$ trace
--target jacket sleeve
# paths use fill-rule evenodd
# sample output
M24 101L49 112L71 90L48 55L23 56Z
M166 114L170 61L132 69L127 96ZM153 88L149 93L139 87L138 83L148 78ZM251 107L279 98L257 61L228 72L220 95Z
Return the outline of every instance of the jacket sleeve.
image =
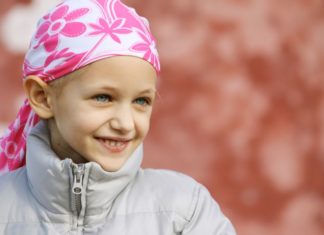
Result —
M202 234L207 235L236 235L236 233L233 226L229 220L222 212L219 206L211 196L207 189L203 185L198 184L196 192L194 198L190 215L189 221L186 225L181 235L198 235Z

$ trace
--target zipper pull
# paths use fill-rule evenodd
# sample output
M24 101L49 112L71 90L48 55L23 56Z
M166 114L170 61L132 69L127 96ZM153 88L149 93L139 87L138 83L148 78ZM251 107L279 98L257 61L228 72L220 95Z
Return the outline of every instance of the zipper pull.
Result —
M76 165L73 165L73 181L72 192L77 195L81 194L82 192L83 182L83 178L85 170L85 168L84 164L80 164Z

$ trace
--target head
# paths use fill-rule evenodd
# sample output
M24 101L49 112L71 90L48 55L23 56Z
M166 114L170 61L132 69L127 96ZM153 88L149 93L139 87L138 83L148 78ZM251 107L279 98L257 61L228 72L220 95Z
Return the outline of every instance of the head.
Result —
M105 171L115 171L119 169L133 152L143 141L149 130L150 118L156 91L156 72L153 66L144 60L129 56L118 56L97 61L58 80L48 84L42 81L39 77L31 76L25 80L24 86L31 106L41 119L48 119L52 149L62 158L72 158L74 162L79 163L90 161L98 162Z
M65 0L42 17L39 22L24 61L24 86L28 99L20 111L16 120L9 128L8 134L0 140L0 148L9 149L8 144L20 143L12 147L14 153L7 153L3 151L0 155L0 159L16 159L13 164L8 164L9 170L13 170L24 164L25 150L25 139L32 127L41 119L48 119L52 148L62 158L71 158L76 162L96 161L107 171L114 171L119 169L132 153L142 142L148 132L153 102L155 98L156 77L160 70L158 56L155 45L155 40L150 31L147 20L136 13L134 9L128 7L119 0Z

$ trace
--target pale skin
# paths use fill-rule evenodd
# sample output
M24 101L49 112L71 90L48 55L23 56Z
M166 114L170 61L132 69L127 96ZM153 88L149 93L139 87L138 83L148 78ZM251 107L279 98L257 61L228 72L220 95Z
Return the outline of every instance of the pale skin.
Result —
M143 141L149 131L151 113L156 94L156 72L152 65L142 59L129 56L117 56L97 61L79 70L68 75L59 86L44 83L38 76L28 76L24 82L24 88L31 106L40 118L48 120L48 125L50 132L51 147L61 159L70 158L76 163L84 163L90 161L97 162L104 170L113 172L119 170L135 150Z

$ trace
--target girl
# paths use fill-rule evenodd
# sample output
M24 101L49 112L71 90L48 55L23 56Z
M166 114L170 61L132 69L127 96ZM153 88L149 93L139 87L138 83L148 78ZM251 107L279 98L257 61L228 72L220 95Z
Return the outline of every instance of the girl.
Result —
M147 20L118 0L66 0L48 12L39 22L24 61L24 87L27 98L17 117L0 142L0 158L2 175L0 179L0 234L132 234L137 235L148 234L204 234L227 235L235 234L233 227L204 187L189 177L172 171L141 169L142 151L142 143L149 130L150 118L156 91L156 82L160 67L154 39L150 32Z

